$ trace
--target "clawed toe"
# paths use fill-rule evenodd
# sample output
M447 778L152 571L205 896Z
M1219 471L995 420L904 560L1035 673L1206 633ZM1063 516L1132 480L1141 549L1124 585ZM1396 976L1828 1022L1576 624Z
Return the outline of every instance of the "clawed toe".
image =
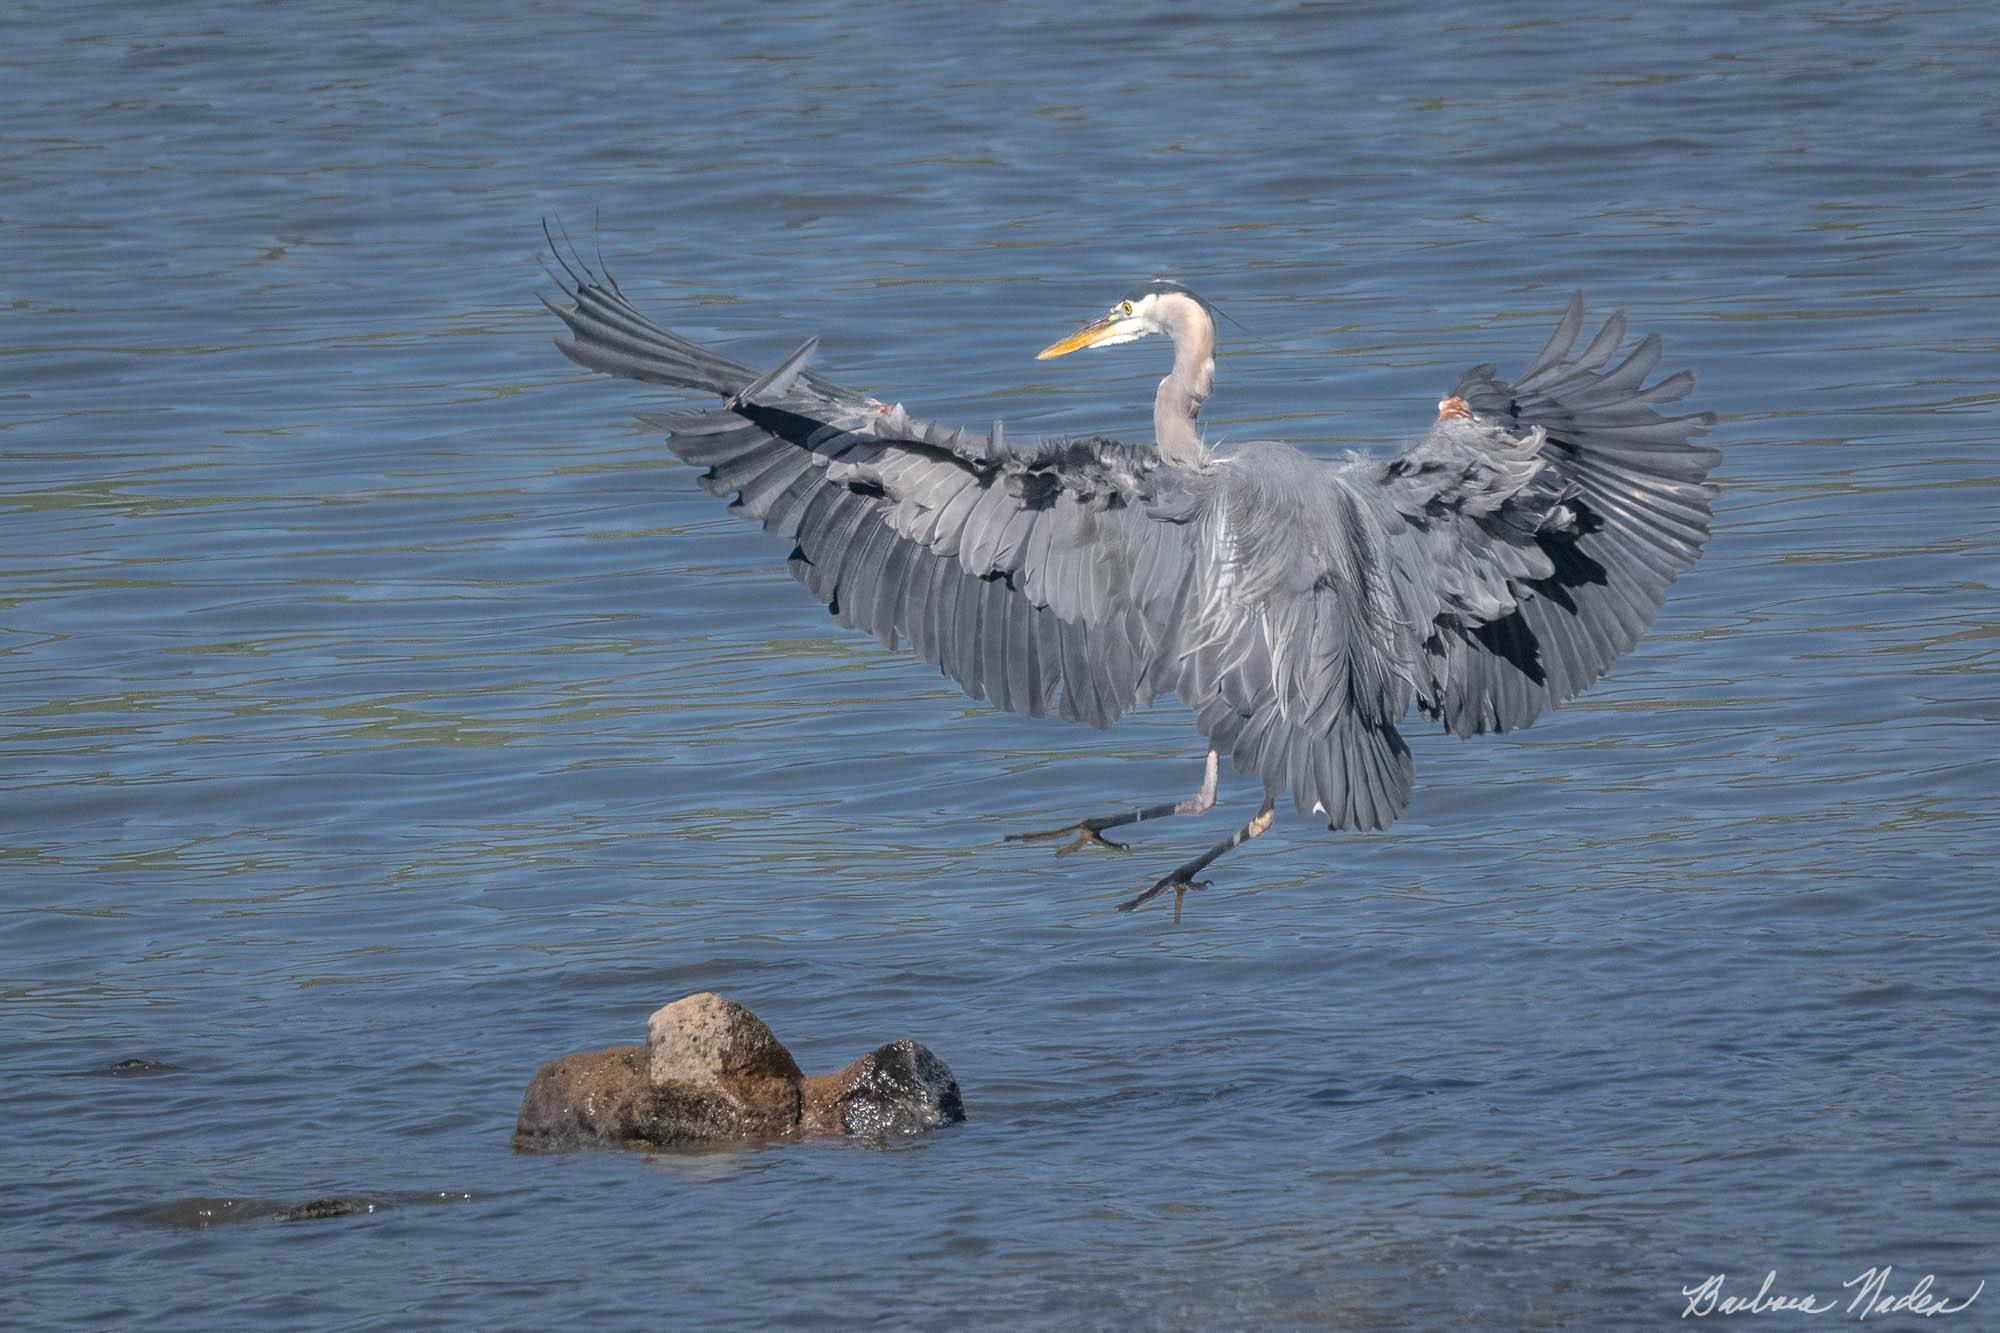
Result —
M1093 845L1115 851L1125 852L1131 849L1125 844L1104 838L1099 830L1101 826L1096 821L1086 820L1070 826L1049 830L1006 835L1006 841L1034 842L1051 841L1069 837L1073 840L1055 851L1057 858L1065 857L1087 846Z
M1203 890L1209 887L1210 882L1206 880L1192 880L1182 871L1177 871L1165 877L1143 892L1118 905L1118 910L1122 912L1132 911L1171 887L1175 891L1174 910L1174 920L1177 925L1181 920L1183 899L1188 892Z

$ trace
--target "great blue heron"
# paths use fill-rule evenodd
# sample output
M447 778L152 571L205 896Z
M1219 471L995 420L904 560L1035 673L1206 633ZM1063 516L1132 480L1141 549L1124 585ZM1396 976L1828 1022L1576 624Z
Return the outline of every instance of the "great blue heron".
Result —
M1649 628L1671 582L1696 561L1710 528L1714 451L1691 444L1713 418L1655 412L1693 389L1686 370L1644 386L1662 351L1652 335L1609 371L1627 324L1618 313L1577 353L1585 308L1575 296L1539 356L1510 384L1485 365L1461 374L1425 436L1393 457L1317 462L1286 443L1258 440L1212 454L1196 427L1214 373L1215 325L1206 304L1176 283L1144 283L1042 358L1165 333L1175 359L1155 398L1153 446L1089 436L1019 442L938 425L808 372L814 339L762 374L650 322L606 275L565 259L567 307L545 302L574 335L560 350L589 369L721 397L720 409L641 417L738 513L793 544L790 571L845 624L909 647L974 696L1005 710L1108 726L1127 709L1171 692L1192 708L1210 747L1198 795L1017 837L1109 845L1103 831L1152 818L1205 813L1215 802L1220 755L1263 783L1263 805L1239 831L1120 906L1129 910L1171 887L1176 906L1214 859L1269 829L1281 794L1332 829L1384 829L1411 797L1414 765L1397 727L1413 703L1459 737L1522 727L1592 683Z

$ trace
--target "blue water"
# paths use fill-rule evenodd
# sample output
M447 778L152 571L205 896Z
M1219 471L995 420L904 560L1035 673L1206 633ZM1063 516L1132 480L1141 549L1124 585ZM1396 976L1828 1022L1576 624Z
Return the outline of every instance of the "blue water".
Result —
M2000 613L2000 27L1981 6L1293 7L1063 6L492 4L461 20L394 5L16 5L0 39L0 1182L0 1323L12 1325L845 1325L1627 1327L1672 1321L1705 1275L1828 1295L1876 1264L1980 1303L1928 1327L1975 1328L2000 1311L2000 911ZM551 349L537 219L558 214L655 316L757 361L821 333L823 371L926 414L1025 433L1146 430L1157 344L1037 364L1031 355L1143 277L1180 276L1257 334L1227 326L1210 438L1286 437L1326 456L1409 438L1465 364L1523 365L1574 288L1660 332L1722 422L1717 536L1648 639L1590 696L1519 736L1462 744L1413 726L1419 793L1389 834L1336 836L1287 818L1172 915L1109 909L1255 809L1240 778L1208 821L1146 826L1132 855L1055 858L1000 835L1193 790L1202 744L1171 704L1101 734L976 707L930 671L839 630L783 573L783 551L725 513L631 416L660 397L579 374ZM637 1040L654 1006L704 988L751 1004L816 1072L906 1034L936 1048L964 1086L967 1124L886 1150L832 1143L725 1155L517 1157L507 1141L528 1075L554 1055ZM270 1205L359 1194L396 1205L350 1219L278 1224ZM263 1219L203 1227L192 1199L231 1199ZM157 1078L81 1076L133 1056L180 1067Z

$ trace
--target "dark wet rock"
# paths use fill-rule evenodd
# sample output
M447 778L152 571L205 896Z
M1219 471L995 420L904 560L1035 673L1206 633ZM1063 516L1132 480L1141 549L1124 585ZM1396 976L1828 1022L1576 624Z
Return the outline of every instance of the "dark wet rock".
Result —
M916 1133L964 1120L961 1092L949 1068L928 1048L907 1038L885 1044L837 1073L806 1080L804 1121L813 1132L876 1136Z
M553 1060L537 1071L526 1092L516 1128L515 1146L527 1151L558 1151L597 1146L682 1148L811 1135L874 1135L913 1133L964 1119L962 1100L949 1068L927 1048L907 1040L889 1043L835 1074L807 1080L786 1048L752 1012L720 996L702 992L664 1007L650 1017L646 1047L620 1047Z
M268 1199L221 1197L194 1197L141 1206L109 1214L108 1220L184 1230L205 1230L212 1227L260 1221L290 1222L363 1216L393 1208L458 1203L472 1199L470 1194L453 1191L426 1192L402 1191L368 1196L330 1196L299 1203Z
M375 1199L348 1197L327 1197L285 1208L275 1214L275 1220L281 1222L333 1219L373 1213L386 1205Z
M147 1059L129 1058L90 1072L97 1076L126 1078L152 1077L182 1072L180 1067L168 1063Z

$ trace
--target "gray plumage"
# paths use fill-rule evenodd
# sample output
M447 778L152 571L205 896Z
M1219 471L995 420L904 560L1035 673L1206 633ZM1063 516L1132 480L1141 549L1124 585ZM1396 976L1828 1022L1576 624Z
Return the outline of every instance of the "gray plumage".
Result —
M1214 328L1200 303L1172 284L1149 284L1134 295L1186 302L1185 328L1154 323L1176 339L1176 364L1155 405L1159 449L1096 436L1029 441L938 426L808 372L811 342L764 375L653 324L608 279L570 268L569 304L548 304L574 337L558 346L583 367L724 399L714 410L643 416L734 510L792 544L791 572L842 621L936 665L970 695L1011 711L1108 726L1129 708L1172 693L1193 709L1202 735L1266 788L1335 828L1385 828L1409 801L1414 771L1399 725L1414 705L1459 736L1522 727L1595 681L1650 625L1673 578L1693 565L1709 532L1715 452L1690 443L1711 424L1707 414L1662 417L1656 410L1693 388L1686 371L1645 386L1661 352L1655 337L1606 370L1626 330L1617 314L1579 351L1584 306L1575 298L1542 353L1510 384L1486 366L1465 373L1452 390L1471 415L1443 414L1427 435L1393 458L1321 463L1280 442L1254 442L1212 457L1193 426L1212 371Z

